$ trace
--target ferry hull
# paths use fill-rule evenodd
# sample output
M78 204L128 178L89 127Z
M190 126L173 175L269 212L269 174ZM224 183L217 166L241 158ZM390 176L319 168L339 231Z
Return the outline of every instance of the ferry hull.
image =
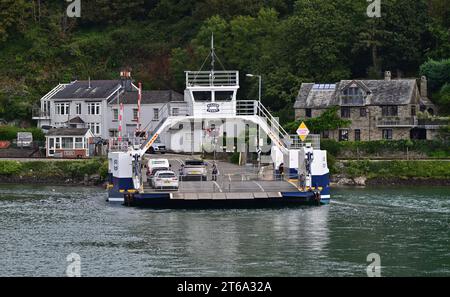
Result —
M171 193L158 193L128 194L124 195L124 205L131 206L156 209L240 209L263 208L278 208L289 207L312 206L328 205L331 199L327 198L318 200L314 193L310 192L294 192L292 193L279 193L282 195L275 197L269 197L261 199L250 197L252 195L244 195L252 193L243 193L239 199L174 199Z

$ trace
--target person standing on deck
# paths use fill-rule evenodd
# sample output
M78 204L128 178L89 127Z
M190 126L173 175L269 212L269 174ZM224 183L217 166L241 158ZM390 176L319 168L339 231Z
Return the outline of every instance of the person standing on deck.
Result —
M216 163L213 163L212 172L212 179L213 181L217 181L218 170Z
M284 163L281 163L279 167L279 179L282 180L283 180L284 176Z

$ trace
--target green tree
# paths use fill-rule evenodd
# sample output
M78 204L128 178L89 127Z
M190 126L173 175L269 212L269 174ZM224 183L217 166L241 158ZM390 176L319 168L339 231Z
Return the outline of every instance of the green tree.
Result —
M347 127L351 125L351 120L345 120L339 117L338 113L339 107L331 107L324 112L318 117L313 118L309 119L301 119L297 121L289 123L285 127L286 130L292 132L290 133L294 133L298 128L302 122L305 122L309 129L312 133L319 134L325 131L332 131L341 128Z

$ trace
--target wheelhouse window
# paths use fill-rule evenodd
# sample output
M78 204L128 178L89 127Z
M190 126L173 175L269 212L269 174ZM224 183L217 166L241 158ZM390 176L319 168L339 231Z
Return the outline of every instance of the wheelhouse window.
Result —
M342 107L341 110L341 117L344 118L350 118L351 116L351 109L348 107Z
M344 105L364 105L364 95L365 97L364 91L357 87L351 87L342 91L341 100L341 104Z
M88 103L88 114L91 115L100 115L101 113L101 107L100 102L90 102L92 103Z
M179 108L172 108L172 116L179 116Z
M212 100L212 95L211 91L194 91L193 93L194 99L195 101L202 102L211 102Z
M382 116L398 116L398 106L382 106Z
M133 109L133 121L137 121L138 119L138 109Z
M117 109L113 109L113 121L118 121L119 119L119 110Z
M70 113L70 103L56 103L55 106L56 111L56 115L69 115Z
M233 98L234 92L232 91L216 91L215 94L215 101L231 101Z
M393 138L393 130L391 129L383 129L382 132L382 138L385 140L392 140Z
M339 141L348 141L349 139L349 130L345 129L341 129L343 130L339 130Z
M158 121L159 119L159 109L155 108L153 110L153 119L154 121Z

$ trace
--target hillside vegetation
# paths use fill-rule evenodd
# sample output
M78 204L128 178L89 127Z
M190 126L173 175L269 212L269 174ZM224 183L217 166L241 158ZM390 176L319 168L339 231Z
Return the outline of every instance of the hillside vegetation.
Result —
M431 71L450 57L450 9L447 0L382 0L382 18L367 18L366 11L368 2L364 0L154 0L82 0L81 18L67 18L66 13L67 1L33 0L0 0L0 117L9 120L30 118L31 108L40 98L59 82L66 82L76 79L116 79L121 68L130 67L135 79L143 82L146 89L183 89L185 69L197 70L207 55L211 33L215 34L217 53L224 68L241 70L241 98L256 98L258 89L256 80L245 77L245 73L263 74L263 102L279 115L284 123L293 119L292 104L302 82L335 82L341 79L381 77L384 70L391 70L394 75L413 77ZM438 103L444 105L450 102L450 81L439 76L432 89ZM421 69L420 66L427 62L432 64Z

